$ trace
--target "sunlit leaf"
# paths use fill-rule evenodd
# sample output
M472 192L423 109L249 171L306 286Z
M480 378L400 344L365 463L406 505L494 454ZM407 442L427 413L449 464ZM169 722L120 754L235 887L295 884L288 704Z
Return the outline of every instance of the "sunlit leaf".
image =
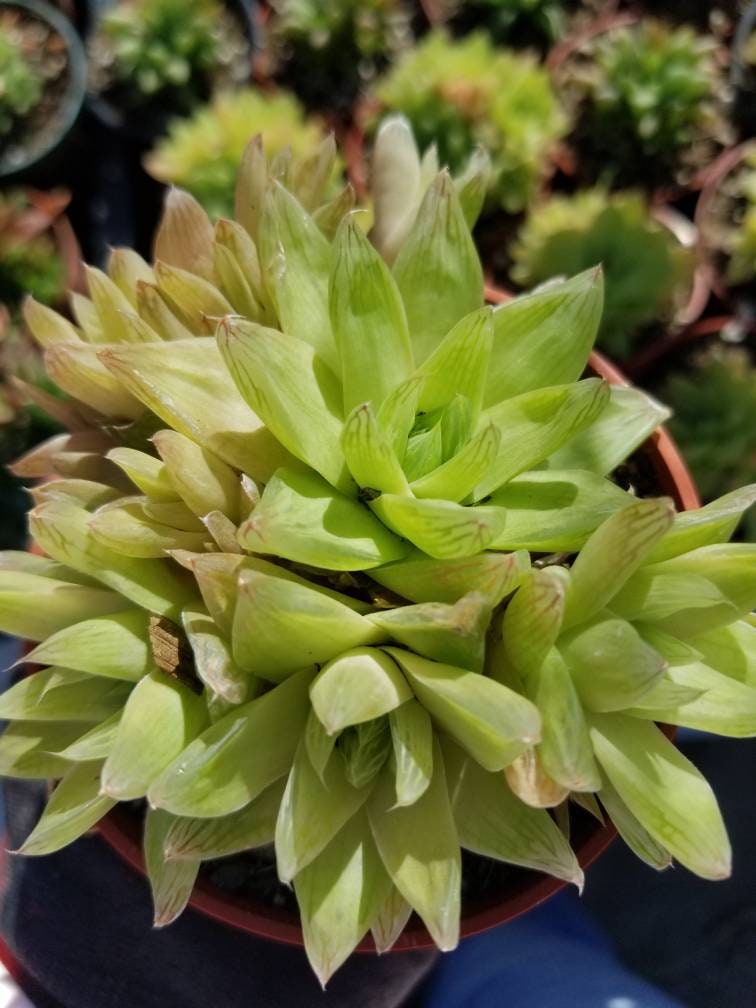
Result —
M664 870L672 864L672 858L668 851L653 838L630 811L606 776L602 773L602 786L598 796L621 837L634 853L649 866L658 870Z
M41 641L60 630L95 614L113 613L123 608L123 599L114 592L20 571L0 569L0 631L13 634L31 641Z
M148 615L142 610L129 610L124 612L83 620L53 634L26 656L28 661L45 665L56 665L93 675L136 682L153 667L148 635Z
M85 732L87 726L77 721L29 721L13 721L5 727L0 738L0 772L3 776L30 779L49 779L63 776L69 768L69 762L58 754Z
M423 707L413 699L398 707L390 713L389 720L395 767L395 780L396 802L398 806L412 805L417 801L429 786L433 771L433 730L430 717Z
M80 837L99 821L115 804L115 800L100 794L100 762L89 762L75 765L65 775L55 789L34 829L19 849L19 853L30 856L49 854L61 849Z
M90 676L54 667L28 675L4 692L0 698L0 718L11 720L41 720L91 722L107 718L124 704L131 689L131 684L95 676Z
M412 697L412 692L395 662L379 649L361 647L343 653L325 664L310 688L310 696L313 708L329 734L334 734L345 728L389 713Z
M174 816L160 810L148 809L144 831L144 856L145 866L151 889L154 911L153 923L155 927L163 927L175 920L184 910L190 898L199 869L200 861L166 861L163 851L166 835L176 820Z
M424 552L435 559L448 560L469 557L486 549L502 528L504 521L504 513L501 509L490 507L465 507L448 500L425 500L385 493L370 503L371 508L386 525L397 534L407 539Z
M155 434L152 440L166 468L168 476L181 498L195 515L201 517L214 510L219 510L233 520L239 519L239 480L233 469L213 452L180 433L172 430L163 430Z
M671 527L652 552L647 559L647 563L654 563L674 557L695 549L728 540L734 531L744 513L756 500L756 485L750 485L731 492L700 508L683 512L677 515Z
M371 570L371 578L412 602L437 602L454 603L470 591L483 592L495 606L521 583L530 570L528 554L522 551L508 554L486 552L456 560L435 560L417 551L411 552L407 558Z
M378 955L382 954L392 948L404 929L412 913L412 908L396 887L392 885L390 891L371 924L371 931Z
M360 487L382 492L410 495L407 480L388 436L381 430L370 403L363 403L355 408L346 419L342 436L342 446L347 465L354 479Z

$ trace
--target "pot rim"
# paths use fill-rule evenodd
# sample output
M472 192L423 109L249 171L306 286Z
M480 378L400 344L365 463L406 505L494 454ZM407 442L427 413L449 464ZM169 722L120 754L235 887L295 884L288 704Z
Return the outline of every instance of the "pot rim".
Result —
M200 875L189 902L190 907L222 923L254 935L289 945L304 946L299 918L291 912L227 895ZM480 904L462 917L460 937L465 938L508 922L540 904L567 886L567 882L539 873L519 869L520 884L502 898ZM662 493L672 497L678 510L689 510L701 506L698 494L691 476L672 438L663 427L659 427L649 437L642 447L650 458ZM141 821L126 809L116 805L96 827L107 844L141 874L145 874L140 832ZM592 823L585 838L577 845L576 854L581 867L586 868L607 848L617 835L615 827L607 820L606 824ZM435 945L423 924L413 915L391 951L396 952L433 949ZM595 350L589 358L589 368L612 385L631 384L618 369ZM374 953L376 947L369 933L356 947L356 953ZM490 303L501 303L509 298L504 292L488 287L485 296ZM671 737L674 730L665 729Z

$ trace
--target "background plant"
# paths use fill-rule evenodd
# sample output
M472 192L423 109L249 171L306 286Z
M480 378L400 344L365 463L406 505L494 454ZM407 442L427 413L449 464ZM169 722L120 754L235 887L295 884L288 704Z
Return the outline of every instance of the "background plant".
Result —
M482 145L490 153L492 168L488 187L491 204L517 213L533 195L540 179L549 172L549 150L565 131L568 123L545 72L531 56L495 49L484 33L474 33L461 40L452 40L445 31L435 30L410 52L376 85L375 94L386 109L403 113L410 122L422 150L436 143L440 163L459 171L476 145Z
M43 90L43 81L24 57L23 53L13 39L3 35L0 39L0 136L8 134L17 122L27 114L41 99Z
M443 19L449 21L454 32L461 34L477 29L484 29L495 43L512 45L519 48L530 46L545 49L552 45L566 32L569 22L567 4L559 0L475 0L469 3L463 3L458 0L441 0L432 5Z
M693 252L682 247L669 230L653 218L646 200L640 194L629 192L608 194L604 189L592 189L569 196L555 195L531 209L512 249L512 277L521 286L530 287L556 276L573 274L599 261L605 270L606 296L600 331L600 343L616 360L625 357L643 326L669 319L686 298L692 278Z

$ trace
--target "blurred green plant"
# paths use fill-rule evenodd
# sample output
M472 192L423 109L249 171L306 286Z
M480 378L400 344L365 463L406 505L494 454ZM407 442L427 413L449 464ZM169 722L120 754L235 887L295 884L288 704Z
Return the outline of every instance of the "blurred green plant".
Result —
M232 214L235 182L250 133L264 132L268 151L273 155L282 154L288 147L297 159L313 154L326 134L316 120L306 119L302 107L294 96L281 90L271 94L245 89L232 93L221 92L208 104L197 109L191 117L174 121L168 133L147 157L145 163L148 172L160 181L179 186L192 194L212 217L228 217ZM334 178L340 173L340 165L336 166Z
M727 240L729 259L726 271L726 280L734 286L750 282L756 278L756 148L747 159L747 166L737 179L736 183L739 206L735 226L729 229Z
M17 121L31 111L41 99L43 92L43 81L25 58L21 50L12 38L0 34L0 137L9 133Z
M698 357L689 372L671 374L659 393L673 411L669 426L689 465L703 499L709 501L749 480L756 480L756 371L747 350L741 347L720 345ZM756 514L752 513L746 519L745 533L747 538L756 537Z
M605 304L598 343L619 360L627 354L639 329L655 320L667 320L684 299L691 281L694 264L692 251L684 248L667 228L654 219L643 196L634 192L609 193L597 187L571 196L556 195L532 209L512 249L512 278L524 288L540 284L556 276L571 275L601 262L605 273Z
M456 42L444 31L435 29L415 49L407 53L376 87L376 94L385 109L402 112L411 123L421 150L437 143L439 162L459 171L476 145L483 145L492 157L488 201L510 212L519 212L534 195L540 178L548 171L549 148L566 132L568 122L544 69L530 56L494 48L485 33L476 33Z
M442 18L449 21L456 34L479 28L484 29L495 43L505 43L516 47L533 46L544 49L551 45L566 32L568 22L565 3L560 0L470 0L442 0L433 6L438 8Z
M240 26L217 0L197 0L189 5L183 0L121 0L105 11L90 46L93 83L99 92L118 92L119 100L130 106L145 105L160 96L168 99L171 107L186 111L209 94L211 80L244 56L247 46Z

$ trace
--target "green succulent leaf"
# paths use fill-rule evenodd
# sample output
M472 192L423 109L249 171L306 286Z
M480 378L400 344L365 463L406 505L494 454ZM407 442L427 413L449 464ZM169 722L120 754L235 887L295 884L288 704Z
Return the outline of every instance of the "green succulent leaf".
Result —
M655 563L675 557L704 546L712 545L728 540L734 531L746 510L756 502L756 485L750 485L731 492L700 508L683 512L677 515L671 527L652 552L647 559L646 563Z
M147 796L151 805L182 816L211 817L227 815L244 807L290 770L299 737L305 725L309 708L309 685L315 674L315 669L304 669L272 690L244 705L233 709L194 740L151 786ZM258 755L254 761L247 758L252 749Z
M195 273L157 260L155 267L155 273L158 289L175 315L190 332L196 335L207 333L210 319L222 318L232 311L232 306L215 286Z
M124 612L83 620L54 633L29 653L27 661L44 665L55 665L93 675L136 682L153 667L148 636L148 616L143 610L129 610Z
M144 862L151 889L154 909L153 926L162 927L171 923L182 913L189 901L200 866L199 860L167 861L164 855L164 846L166 837L176 821L175 817L164 811L148 808L144 831Z
M589 720L591 736L597 758L609 780L626 806L656 842L663 846L683 865L703 878L718 879L729 877L731 868L731 853L726 831L713 792L699 772L665 737L655 725L620 714L591 714Z
M523 551L505 554L482 551L476 555L455 560L434 560L417 550L404 559L371 570L371 577L379 583L407 599L417 603L434 602L453 603L469 592L476 591L487 594L493 606L497 605L521 583L530 571L529 556Z
M409 495L407 480L390 440L381 430L370 403L366 402L355 407L345 421L342 437L342 446L347 465L356 483L361 487L382 492Z
M454 178L454 183L468 228L472 229L482 211L492 172L492 165L490 156L484 148L476 147L461 174Z
M126 419L137 419L145 410L138 398L129 391L111 374L102 361L97 347L81 344L58 343L48 348L44 353L45 369L49 376L64 392L106 417Z
M392 531L408 540L431 557L442 560L453 560L472 556L485 550L504 525L504 513L501 509L490 507L464 507L449 500L429 500L384 493L370 504L373 511Z
M324 665L310 688L310 697L316 714L330 735L341 732L346 727L377 718L388 713L412 698L412 692L395 662L382 651L375 648L359 647L341 654Z
M319 777L323 781L325 768L333 752L339 734L329 734L313 709L311 709L305 726L304 740L310 762Z
M364 505L340 493L316 473L281 467L272 477L248 520L241 525L238 535L239 542L246 550L260 554L270 554L317 567L333 570L364 570L399 559L407 553L409 547L390 533L370 512Z
M411 489L418 498L440 498L458 502L468 497L485 477L499 454L501 435L499 429L491 423L468 441L459 451L440 466L412 482Z
M334 259L330 282L330 317L341 366L345 414L363 402L371 401L377 409L387 396L413 373L414 365L405 310L395 281L383 260L364 235L354 215L348 215L341 224L334 243Z
M420 158L416 142L409 123L402 115L390 115L382 120L376 133L371 164L371 189L373 197L375 222L370 233L371 240L388 264L393 263L411 228L416 215L421 193L421 171Z
M428 788L433 774L433 729L430 717L423 707L416 700L411 700L398 707L389 714L389 720L395 767L395 780L396 804L400 807L414 804Z
M631 850L643 861L651 867L661 871L671 866L672 858L668 851L653 838L630 811L606 776L602 773L602 785L598 795L608 815L616 827L619 834Z
M486 405L532 390L576 381L583 372L597 335L603 304L603 276L600 269L591 269L565 281L552 284L542 290L516 298L496 308L493 314L493 348L485 396Z
M493 339L492 308L486 307L470 313L456 323L450 331L430 354L417 373L424 379L419 400L419 407L426 411L434 410L446 405L457 395L462 395L470 401L473 424L477 420L483 401Z
M371 924L371 933L376 947L376 951L379 956L392 948L404 929L412 913L412 908L396 887L392 885L389 893Z
M193 551L202 551L209 538L205 532L189 532L173 528L150 520L145 513L141 504L127 503L119 506L106 505L93 514L87 526L98 543L116 554L135 559L161 559L171 550L182 549Z
M207 711L204 699L177 680L160 671L148 673L134 688L125 705L117 731L115 743L102 769L102 792L121 801L131 800L145 796L152 782L207 726Z
M55 789L34 829L17 852L29 856L45 855L61 849L80 837L99 821L115 804L115 800L100 794L100 774L101 764L97 762L75 764L65 775Z
M190 193L170 186L165 198L161 222L155 237L154 255L157 260L190 272L209 280L213 278L213 226L207 214Z
M542 664L560 634L569 574L561 567L547 567L542 569L535 569L525 578L504 612L501 625L502 645L506 660L524 682L535 681Z
M743 619L729 625L695 636L695 647L698 653L708 665L717 671L745 684L756 687L756 626Z
M388 766L383 769L367 806L373 836L382 861L396 888L422 919L438 947L444 951L452 950L458 944L460 903L461 863L459 845L448 794L442 754L438 742L434 742L433 757L433 774L429 785L412 805L398 806L393 773Z
M211 451L178 432L164 429L155 434L152 440L164 464L170 481L174 486L180 497L194 514L201 517L214 510L220 511L234 521L239 519L239 478L231 467Z
M52 667L34 673L22 679L0 696L0 718L9 720L68 721L91 722L108 717L122 706L132 688L131 684L95 676L90 676L64 669Z
M118 465L145 495L158 501L175 501L179 499L179 495L168 474L166 467L162 461L144 452L129 447L115 447L108 452L106 457Z
M536 707L529 701L503 685L483 675L425 659L396 648L386 648L388 652L402 668L417 698L440 727L454 739L488 770L501 770L515 759L526 747L540 741L541 721Z
M381 404L377 414L379 425L389 440L398 458L403 461L406 450L408 438L415 423L419 400L423 386L423 375L415 375L395 388Z
M75 742L85 730L87 726L78 721L28 721L13 721L5 727L0 738L0 772L3 776L30 779L48 779L62 777L69 768L69 763L59 752Z
M30 641L42 641L61 630L92 615L114 613L123 608L123 599L114 592L19 570L0 570L0 631L15 634Z
M119 723L123 712L119 710L108 718L71 741L66 747L58 751L56 755L67 761L76 762L87 762L93 760L103 760L108 757L114 745ZM47 776L58 776L53 773ZM81 724L78 729L81 733Z
M251 678L247 673L240 669L232 659L230 646L219 634L215 624L206 613L186 609L182 614L182 623L194 657L194 668L199 679L214 693L231 703L238 704L247 700L250 692Z

